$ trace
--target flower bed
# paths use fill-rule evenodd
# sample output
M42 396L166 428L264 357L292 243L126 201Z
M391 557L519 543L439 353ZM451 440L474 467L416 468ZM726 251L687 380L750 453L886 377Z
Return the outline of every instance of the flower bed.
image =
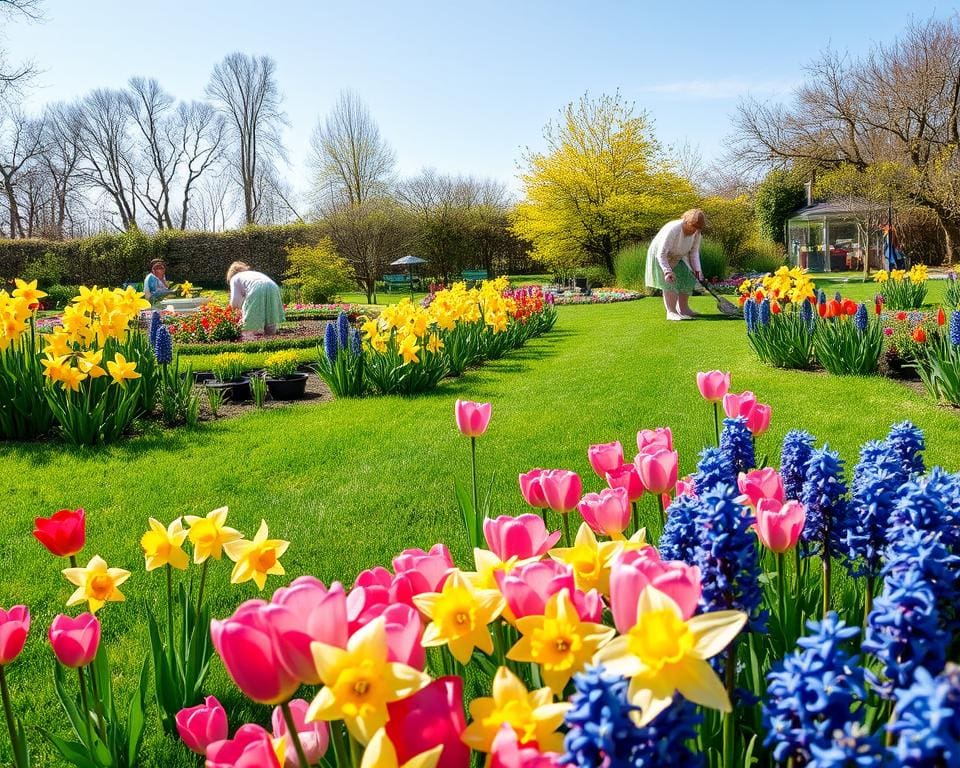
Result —
M960 669L952 665L960 635L955 607L960 596L960 476L924 467L922 434L909 423L896 424L884 440L866 443L850 473L838 455L799 430L786 435L778 468L755 469L754 443L770 423L751 393L729 393L729 375L715 370L697 377L705 400L739 415L726 419L716 445L702 451L694 476L677 480L678 457L669 428L640 429L633 461L618 441L586 448L596 478L561 469L534 469L520 476L519 491L531 510L516 517L486 515L493 502L480 495L475 460L492 415L490 404L456 403L456 426L470 442L474 478L456 492L473 558L456 564L445 544L401 551L391 565L362 571L349 589L304 574L274 592L270 600L248 600L227 617L210 619L203 585L227 578L226 555L231 583L284 584L287 543L263 522L252 539L229 527L227 508L166 523L152 519L141 539L145 569L167 593L165 616L145 607L146 623L104 631L142 631L151 648L129 704L113 698L109 658L100 631L127 580L152 578L80 554L86 546L84 512L65 510L36 523L35 536L53 555L71 560L69 611L54 618L47 634L57 661L56 689L66 716L44 713L43 734L71 764L95 764L90 754L108 755L115 765L134 765L154 706L160 723L212 766L357 765L366 768L412 765L469 768L472 754L494 766L639 765L953 766L960 752ZM26 605L1 612L5 712L12 717L22 679L15 659L31 636ZM253 721L231 731L226 709L207 693L208 658L215 655L237 688L257 706ZM24 724L11 722L13 755L23 754ZM843 590L833 589L838 567L849 575Z
M288 319L336 320L341 313L345 313L351 322L356 322L362 316L370 317L380 313L375 307L347 303L329 304L314 304L292 303L285 306L285 314Z
M599 304L638 300L644 298L644 293L621 288L598 288L592 290L590 295L586 295L573 291L562 291L552 292L547 295L552 295L554 304L559 305L590 304Z
M909 271L903 270L881 270L875 273L874 280L879 285L879 291L887 308L893 310L904 310L919 309L923 304L927 291L928 271L926 265L914 265Z
M182 315L165 311L161 316L169 331L174 342L178 344L199 344L236 341L241 338L241 311L235 308L211 302L202 306L196 314Z

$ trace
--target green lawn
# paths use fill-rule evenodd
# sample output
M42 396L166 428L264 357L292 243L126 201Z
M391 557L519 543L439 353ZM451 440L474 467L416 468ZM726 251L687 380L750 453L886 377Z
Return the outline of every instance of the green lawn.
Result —
M85 507L88 513L88 546L81 559L100 553L110 564L134 571L124 588L127 603L107 605L100 614L122 688L127 688L146 650L145 607L162 608L163 575L145 573L138 543L151 515L163 521L229 504L232 524L252 536L261 518L267 519L272 534L293 542L283 561L290 578L306 573L350 583L360 569L388 562L398 550L446 541L461 564L468 558L452 493L453 478L468 476L468 443L454 430L453 403L457 397L493 402L493 420L479 447L481 474L496 472L494 511L513 514L523 511L516 475L534 466L571 468L581 472L588 490L600 486L586 459L587 444L620 439L630 452L637 428L671 425L684 471L693 470L698 452L712 437L711 413L696 393L695 372L718 367L732 371L735 390L750 389L773 406L772 430L758 442L775 461L786 430L803 426L853 461L860 442L885 435L890 424L908 417L927 431L929 461L956 469L960 440L960 413L938 407L903 385L880 378L839 378L817 373L783 372L760 366L749 350L741 323L719 319L709 298L697 298L693 307L708 314L698 322L667 323L658 298L611 305L563 307L555 330L502 360L489 363L419 399L384 397L281 409L171 432L155 431L102 450L76 450L52 443L4 446L2 481L7 510L0 520L0 605L27 603L34 614L33 632L23 656L7 670L15 697L28 723L63 724L51 682L52 657L45 640L46 627L73 590L58 572L66 564L54 561L30 535L32 517L66 507ZM229 587L227 562L211 571L213 616L222 616L256 593L252 584ZM154 719L144 766L195 766L179 745L160 735ZM209 686L233 715L242 705L218 665ZM49 753L34 734L39 766L54 764ZM872 285L851 285L846 295L872 296ZM0 737L0 762L7 765L6 739ZM271 579L267 594L286 580Z

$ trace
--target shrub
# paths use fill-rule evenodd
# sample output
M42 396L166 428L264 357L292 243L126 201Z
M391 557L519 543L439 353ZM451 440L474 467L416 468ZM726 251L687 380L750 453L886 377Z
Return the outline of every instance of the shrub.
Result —
M49 250L44 252L38 257L32 257L26 263L22 271L21 277L27 282L36 280L39 287L50 293L49 287L60 284L67 269L67 261L63 254ZM72 298L73 294L66 298Z
M755 230L755 224L752 206L746 195L741 195L733 199L716 196L705 198L701 205L707 217L709 237L721 246L722 252L725 253L730 263L738 264L743 248Z
M617 287L635 290L643 290L645 286L644 275L646 258L649 242L626 247L619 252L615 260L615 283Z
M215 357L211 368L217 380L221 382L231 382L240 380L244 372L244 356L236 352L228 352L219 354Z
M761 235L770 241L783 243L784 235L784 225L791 214L806 203L805 188L788 171L774 170L767 174L758 186L754 199L754 210Z
M297 369L299 362L299 355L295 352L291 350L284 350L272 354L266 358L264 366L268 375L272 378L282 378L291 376Z
M42 302L44 309L63 309L70 301L75 296L79 293L79 286L54 284L44 289L48 295Z
M586 278L589 287L601 287L613 285L615 281L614 275L610 273L607 269L601 266L588 266L578 268L573 271L573 276L579 278Z
M727 275L728 260L723 247L720 243L711 238L703 238L700 247L700 252L701 266L705 279L722 279Z
M352 271L346 261L338 255L331 240L324 238L314 245L298 245L290 247L287 252L289 264L284 284L297 290L302 301L309 303L324 303L333 299L337 294L350 289L355 285Z
M753 237L745 246L740 264L741 269L747 273L759 273L774 272L786 263L785 254L781 246L774 242Z

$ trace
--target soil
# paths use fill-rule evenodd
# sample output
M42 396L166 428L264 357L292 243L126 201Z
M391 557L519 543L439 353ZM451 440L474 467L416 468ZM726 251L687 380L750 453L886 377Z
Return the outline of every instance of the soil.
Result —
M271 410L299 404L316 405L333 399L333 395L323 380L314 373L310 373L307 380L305 396L301 399L289 401L273 401L267 392L263 410ZM255 403L251 400L239 403L225 400L218 410L218 415L215 420L220 420L239 416L257 409ZM194 386L200 397L200 421L206 421L214 420L206 393L206 389L202 384Z
M321 320L297 320L290 323L286 323L280 327L275 335L267 337L259 336L255 336L248 339L245 336L244 340L257 340L262 339L267 340L279 338L284 339L323 337L326 326L331 321Z

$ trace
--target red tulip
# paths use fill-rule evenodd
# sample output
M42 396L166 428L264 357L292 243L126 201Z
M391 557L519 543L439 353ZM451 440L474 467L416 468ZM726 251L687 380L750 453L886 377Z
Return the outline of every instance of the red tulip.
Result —
M306 722L306 714L310 703L303 699L292 699L289 705L299 741L309 766L315 765L326 752L329 744L329 731L328 724L322 721ZM284 768L308 768L300 764L293 738L289 736L287 727L281 707L275 707L272 716L273 738L278 739L285 738Z
M842 311L844 315L851 316L855 315L858 308L858 304L853 300L848 298L843 300L842 305Z
M457 426L460 432L465 436L474 438L482 435L488 427L492 411L491 403L478 403L471 401L465 401L457 399L455 406L455 417Z
M875 302L875 314L878 316L882 314L883 304L879 296Z
M636 625L639 598L643 590L651 585L669 597L678 605L685 621L695 613L701 594L700 572L698 568L679 561L663 561L654 547L645 547L639 550L631 550L616 556L612 564L610 584L611 596L611 610L616 628L620 633L625 634Z
M708 402L714 403L721 402L724 396L729 390L731 377L729 372L724 372L717 370L706 372L700 372L696 374L697 385L701 396Z
M29 632L30 622L30 611L25 605L15 605L8 611L0 608L0 667L5 666L15 660L23 649Z
M607 488L598 493L590 493L585 495L577 507L584 520L595 533L611 537L622 538L623 532L630 524L631 514L631 507L627 492L621 488L613 489Z
M582 494L582 483L578 474L571 470L545 470L540 477L540 482L547 505L555 512L565 514L576 508Z
M100 622L91 613L84 613L74 618L61 614L55 617L48 630L48 635L54 654L60 663L71 668L78 668L90 664L96 656L100 644L101 630Z
M840 301L832 299L827 302L827 318L834 318L843 315L843 307Z
M206 768L281 768L277 759L269 733L260 726L252 723L240 726L233 738L212 743L207 750Z
M779 303L775 301L771 303L771 313L775 315L781 313L782 309Z
M922 344L926 342L927 336L925 330L919 326L915 328L911 335L912 339L916 342Z
M519 475L519 483L522 494L527 504L535 508L548 508L549 506L544 495L540 481L541 477L545 470L537 468L528 471Z
M897 320L902 322L906 320L908 316L906 312L904 311L899 311L895 316Z
M817 304L817 309L819 317L823 319L827 317L827 306L825 302Z
M756 403L747 415L747 427L755 437L763 434L768 430L770 423L772 409L770 405L760 403Z
M637 441L638 451L642 453L650 452L661 449L668 450L673 450L672 432L669 427L659 427L652 430L645 429L637 432Z
M623 488L627 493L628 499L631 503L638 500L643 496L644 488L635 465L631 464L625 464L618 468L606 474L606 479L610 488Z
M33 534L54 556L67 557L78 554L83 548L85 543L85 511L81 508L76 510L63 509L48 518L36 518Z
M746 417L756 402L756 397L752 391L745 391L739 394L728 393L723 398L723 407L725 415L729 418Z
M227 739L229 734L227 715L222 705L214 696L208 696L202 704L180 710L175 717L176 727L181 739L190 750L201 755L206 755L208 747L213 743Z
M606 473L615 469L623 464L624 455L622 445L618 440L611 443L592 445L588 448L588 458L591 465L594 470L599 477L603 478Z
M515 517L503 515L494 519L488 518L483 521L483 532L488 548L492 552L502 561L506 561L513 557L523 560L542 556L555 545L561 535L559 531L549 534L544 523L538 515L527 513Z
M946 321L946 317L943 307L939 307L937 315L937 324L941 327L945 325Z
M387 704L388 719L386 726L387 735L397 752L398 764L403 765L414 757L439 745L443 746L436 768L468 768L470 763L470 750L460 739L466 727L466 722L463 705L463 679L451 676L437 679L411 696Z
M637 455L635 462L639 476L646 490L654 494L660 494L674 490L677 482L678 466L678 452L668 450L659 450L654 453L642 453Z
M804 526L806 514L804 505L797 501L792 500L782 504L775 499L762 499L756 510L756 522L755 527L761 542L773 552L782 553L793 549L796 545Z
M229 675L244 694L257 703L273 705L288 701L301 682L281 663L267 603L261 600L250 600L241 604L230 618L211 621L211 637L213 645L223 662Z

